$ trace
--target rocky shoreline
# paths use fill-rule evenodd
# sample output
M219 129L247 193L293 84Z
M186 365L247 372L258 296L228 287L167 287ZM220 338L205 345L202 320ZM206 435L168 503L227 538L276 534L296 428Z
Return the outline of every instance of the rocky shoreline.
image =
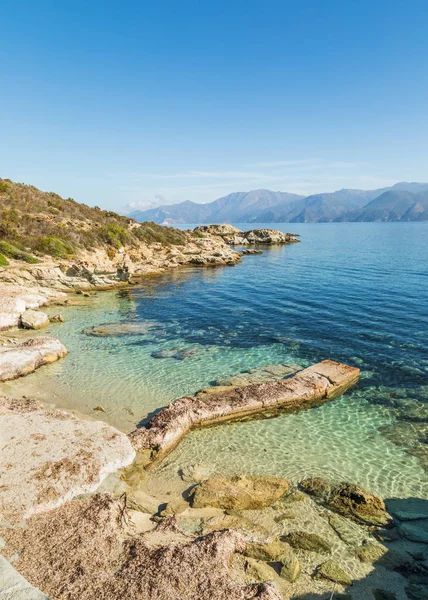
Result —
M382 499L352 483L315 477L292 484L285 478L243 474L228 478L212 472L210 465L184 465L177 474L178 488L154 492L149 482L156 480L164 458L192 428L245 418L274 416L278 411L305 409L336 398L358 382L359 369L331 361L325 361L302 370L296 365L272 365L220 381L213 387L173 402L128 436L101 421L71 414L33 400L0 398L0 426L4 469L0 484L0 579L6 598L24 600L81 600L134 598L144 600L249 600L314 599L424 600L428 567L428 511L423 503L385 504ZM186 265L232 265L239 261L243 253L231 249L234 245L285 244L299 241L294 235L264 230L243 233L228 225L197 228L195 241L183 248L148 248L144 259L130 248L109 258L106 253L84 257L75 263L13 264L0 270L0 330L19 326L37 328L48 324L38 309L50 303L62 304L71 301L65 292L98 290L131 285L141 277ZM0 348L0 382L15 379L66 355L66 349L57 339L41 336L18 343L5 337ZM92 335L105 335L105 327L88 332Z

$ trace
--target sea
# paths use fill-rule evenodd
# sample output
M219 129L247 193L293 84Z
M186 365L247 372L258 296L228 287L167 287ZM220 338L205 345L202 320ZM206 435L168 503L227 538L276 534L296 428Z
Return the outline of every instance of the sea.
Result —
M61 340L69 350L68 357L21 380L1 386L4 392L18 393L33 387L42 399L108 421L126 432L144 424L157 411L175 399L214 384L217 380L265 365L282 363L306 366L329 358L361 368L360 384L342 397L319 407L277 417L221 425L191 432L169 456L166 468L174 472L187 464L202 463L211 465L215 472L227 475L245 473L278 475L297 481L309 475L326 476L355 482L386 498L428 497L428 223L324 223L320 224L257 224L299 234L301 243L262 248L264 254L245 256L236 266L180 269L146 279L131 288L95 293L89 298L75 296L75 305L61 308L66 323L51 325L48 332ZM92 336L92 328L109 323L132 325L127 335ZM253 224L237 224L243 229L255 228Z

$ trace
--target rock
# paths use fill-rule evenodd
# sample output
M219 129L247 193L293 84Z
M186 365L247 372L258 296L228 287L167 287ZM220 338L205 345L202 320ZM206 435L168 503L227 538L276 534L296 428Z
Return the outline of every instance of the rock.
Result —
M201 527L201 531L205 534L226 529L232 529L238 531L244 535L247 545L254 542L254 548L263 546L271 541L270 532L260 525L245 517L238 511L229 511L237 514L226 514L222 512L212 517L206 519L202 519ZM208 509L211 511L221 511L221 509Z
M0 593L2 600L49 600L47 596L27 582L23 576L18 573L15 569L4 557L0 556Z
M49 337L38 337L29 339L17 345L8 345L0 347L0 381L8 381L31 373L43 365L51 363L67 355L67 350L59 340Z
M201 463L202 464L196 464L188 465L179 471L180 476L183 481L200 483L208 479L211 475L213 471L213 467L209 465Z
M382 526L390 524L391 518L387 512L383 500L377 496L368 492L362 488L354 484L343 482L335 484L326 479L317 477L308 479L301 482L300 486L303 491L314 496L316 500L330 509L359 523L369 525Z
M142 490L132 490L127 496L127 505L131 508L139 511L143 513L149 513L153 515L158 512L159 508L159 501L154 497L150 495Z
M299 577L301 573L301 565L299 559L294 555L286 557L281 560L282 566L280 573L280 576L285 579L291 583L294 583Z
M297 234L283 233L277 230L270 229L264 228L266 229L256 229L245 232L243 234L244 239L248 241L248 243L253 244L266 244L270 245L275 244L287 244L296 242L300 242L299 241Z
M151 357L158 359L168 358L172 358L173 356L177 351L177 349L165 349L163 350L155 351L151 353Z
M415 542L424 543L428 544L428 521L425 525L423 521L421 522L407 522L401 523L398 529L400 534L407 539Z
M318 534L305 532L306 531L294 531L281 538L294 548L304 550L320 553L326 553L330 554L332 550L331 544Z
M45 410L39 402L28 400L14 400L0 397L0 427L2 442L2 484L0 488L0 511L6 519L15 519L26 518L33 514L55 508L77 495L95 491L106 476L120 468L129 465L135 457L135 452L126 436L105 423L79 419L60 410Z
M99 405L92 409L95 411L101 412L105 413L105 409L101 406Z
M193 230L198 234L207 235L216 235L222 237L227 243L236 245L255 244L286 244L300 241L297 234L283 233L277 230L269 229L256 229L244 232L233 226L226 224L217 224L215 225L207 225L199 226Z
M314 478L309 478L300 482L299 487L306 493L314 497L319 500L324 504L328 503L330 499L332 489L332 485L329 479L319 477L312 477Z
M385 546L366 540L362 545L355 549L355 554L361 562L366 563L373 563L380 559L388 550Z
M21 573L53 598L63 597L65 590L80 600L108 599L114 600L155 598L169 600L240 600L252 598L259 600L282 600L276 586L264 583L246 584L234 577L230 567L235 554L244 550L246 542L239 533L232 531L215 532L206 536L194 536L181 531L174 518L166 518L152 531L135 534L127 527L123 502L107 494L97 494L88 498L76 499L50 512L31 517L24 530L13 529L7 530L7 545L11 553L20 551L19 566Z
M329 508L364 524L380 526L389 524L392 521L390 515L386 512L386 508L382 499L375 495L354 484L343 483L334 487L328 504Z
M55 323L59 322L60 323L64 323L65 321L65 320L62 314L57 314L55 315L50 317L50 322Z
M31 310L27 310L21 314L21 319L20 323L23 328L30 329L40 329L49 325L50 321L47 315L40 311Z
M324 361L299 372L291 378L267 383L250 385L243 388L229 389L217 394L210 395L209 403L202 395L182 398L172 403L152 417L146 426L136 430L129 435L136 450L152 449L154 458L159 459L170 451L190 429L209 423L211 424L228 420L239 419L248 414L261 414L281 408L305 408L312 404L319 404L334 398L343 393L357 382L359 377L359 369L331 361Z
M290 485L288 481L277 477L265 476L239 476L231 478L212 478L198 485L192 493L192 507L196 508L200 508L208 506L226 509L234 509L238 510L249 509L259 509L269 506L278 500L289 491Z
M292 552L289 545L279 540L279 538L275 538L265 541L247 541L245 550L244 552L245 556L260 560L271 562L286 560L286 557L292 556Z
M298 502L305 502L308 500L306 495L301 492L297 490L296 490L292 492L282 500L282 504L286 505Z
M160 516L164 517L179 514L183 512L189 508L189 504L184 499L180 497L167 503L164 509L160 512Z
M106 337L115 336L113 337L130 336L145 335L160 326L156 323L135 322L119 322L117 323L108 323L101 325L94 326L83 331L86 335L98 337Z
M394 593L390 591L377 588L379 589L373 589L372 591L373 597L374 595L375 600L397 600L397 595Z
M274 364L251 369L236 375L220 379L216 381L216 386L235 386L233 387L249 385L253 383L260 383L278 380L302 370L302 369L299 365L291 364Z
M19 326L21 315L31 308L33 310L52 302L66 299L66 294L52 289L45 288L38 286L16 285L1 282L0 303L0 331Z
M264 562L255 559L249 558L246 564L246 574L249 580L253 580L259 582L274 581L277 575L273 568Z
M351 546L355 546L361 543L362 537L365 533L356 525L349 520L336 514L333 514L328 517L329 524L334 530L343 542Z
M252 249L245 249L241 251L243 255L259 255L264 253L260 250ZM239 245L239 241L235 241L234 243Z
M238 234L242 234L242 230L229 224L214 224L210 225L202 225L195 228L194 232L201 234L205 234L216 235L223 237L224 236L229 236Z
M344 585L352 585L353 580L347 572L342 569L338 563L332 560L328 560L319 567L317 571L317 576L328 580L337 583Z

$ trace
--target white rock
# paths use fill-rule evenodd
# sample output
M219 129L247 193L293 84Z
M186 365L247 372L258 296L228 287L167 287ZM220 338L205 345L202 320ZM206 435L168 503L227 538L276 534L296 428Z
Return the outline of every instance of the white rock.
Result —
M59 340L49 337L38 337L27 340L21 344L7 345L0 347L0 381L5 381L15 379L19 377L24 376L34 371L41 366L53 362L67 355L67 350Z
M14 568L4 557L0 556L0 596L1 600L49 600L46 595L34 587L20 574Z
M66 294L62 292L58 292L52 289L37 287L25 287L1 282L0 301L0 330L5 330L9 328L18 326L20 319L22 313L29 309L35 309L47 304L53 300L61 300L66 299Z
M30 309L21 314L21 318L20 321L23 328L30 329L39 329L47 326L50 322L48 316L44 312L32 310Z
M95 491L107 475L132 463L135 453L127 436L103 422L79 419L63 411L57 410L45 410L39 402L28 400L16 400L0 398L0 436L2 447L2 469L0 475L0 511L5 519L12 520L26 518L34 514L55 508L78 495Z

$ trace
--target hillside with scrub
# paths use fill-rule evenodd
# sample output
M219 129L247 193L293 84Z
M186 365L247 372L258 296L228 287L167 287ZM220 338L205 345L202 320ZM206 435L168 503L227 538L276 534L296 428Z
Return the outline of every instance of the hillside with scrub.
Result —
M0 179L0 266L6 266L11 259L34 264L46 257L57 259L71 259L82 252L104 248L112 258L121 247L138 248L141 244L148 245L159 243L166 246L177 245L184 245L195 235L153 223L138 223L132 219L113 212L90 207L77 202L71 198L64 199L54 192L43 192L33 186L20 183L15 183L7 179Z

